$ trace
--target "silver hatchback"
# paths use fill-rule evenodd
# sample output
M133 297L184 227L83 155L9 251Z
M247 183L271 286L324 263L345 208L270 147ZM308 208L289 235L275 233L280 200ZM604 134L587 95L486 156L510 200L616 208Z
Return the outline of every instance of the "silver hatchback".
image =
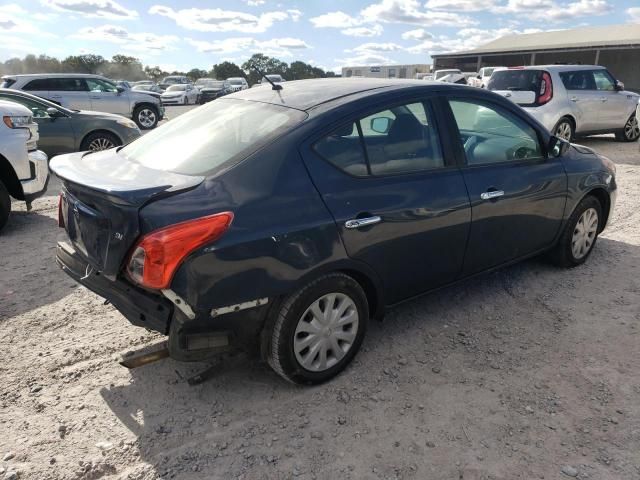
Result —
M522 107L551 131L554 135L570 141L576 136L610 133L614 133L617 140L631 142L640 138L640 130L636 113L636 109L640 95L624 90L624 85L615 79L607 69L601 66L575 65L548 65L502 68L494 71L486 87L508 98Z
M11 75L3 76L1 87L26 91L34 95L44 98L69 109L104 112L122 115L135 121L139 128L144 130L154 128L164 115L164 108L160 100L160 94L128 90L99 75L79 74L29 74L27 75Z

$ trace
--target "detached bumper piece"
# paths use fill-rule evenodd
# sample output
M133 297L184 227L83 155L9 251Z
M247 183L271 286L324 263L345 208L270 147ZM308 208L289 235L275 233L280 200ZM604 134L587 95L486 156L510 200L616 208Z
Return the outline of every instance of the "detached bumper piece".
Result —
M174 308L170 301L159 295L155 295L122 281L115 281L109 280L91 267L68 242L58 242L56 256L56 262L66 273L76 281L107 300L134 325L144 327L166 335L168 332Z
M47 156L44 152L37 150L33 150L28 153L28 158L30 165L31 177L28 179L20 180L25 200L30 202L42 195L46 190L48 183L49 177L48 160Z

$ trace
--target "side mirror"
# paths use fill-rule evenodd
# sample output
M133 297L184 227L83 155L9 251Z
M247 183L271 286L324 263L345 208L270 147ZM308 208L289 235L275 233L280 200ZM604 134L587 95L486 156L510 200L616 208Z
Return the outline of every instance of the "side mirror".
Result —
M625 87L624 83L618 80L617 82L616 80L615 90L618 91L622 91L626 88Z
M370 126L371 130L377 133L382 134L387 134L391 126L392 120L387 117L377 117L370 120Z
M548 150L550 156L554 158L562 157L566 154L569 149L571 144L565 140L554 136L552 136L549 141Z
M116 86L118 94L120 94L126 91L126 89L125 88L121 86Z
M60 112L60 111L53 107L50 107L46 109L46 113L52 118L56 118L62 116Z
M475 77L478 79L482 79L482 75L479 74Z

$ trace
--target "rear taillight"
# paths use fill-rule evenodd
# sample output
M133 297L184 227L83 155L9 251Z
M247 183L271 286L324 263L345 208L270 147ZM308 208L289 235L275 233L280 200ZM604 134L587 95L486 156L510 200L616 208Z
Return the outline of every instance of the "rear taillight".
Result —
M553 92L552 81L549 73L543 71L540 86L540 90L538 95L537 104L539 105L543 105L547 103L551 100L553 96Z
M175 224L152 232L142 237L133 249L127 265L127 271L132 280L145 287L152 289L164 289L168 288L176 271L186 256L204 245L218 240L228 229L233 219L233 215L230 211L221 213Z
M63 216L62 203L63 199L63 195L62 192L59 196L58 209L58 226L61 228L65 228L65 224Z

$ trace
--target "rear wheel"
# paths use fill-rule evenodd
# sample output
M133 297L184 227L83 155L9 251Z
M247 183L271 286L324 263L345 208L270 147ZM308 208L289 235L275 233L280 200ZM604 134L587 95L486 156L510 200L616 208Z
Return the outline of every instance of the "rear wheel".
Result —
M0 181L0 231L4 227L10 215L11 209L11 200L7 189L1 179Z
M102 151L119 146L123 143L116 136L107 132L94 132L85 137L81 145L81 151Z
M636 141L640 136L640 126L637 118L634 113L628 120L621 132L616 132L616 141L631 142Z
M349 276L339 273L334 273L322 277L310 283L286 299L267 327L266 357L269 364L278 374L291 382L305 384L315 384L323 382L335 376L349 364L359 349L365 334L369 312L366 295L359 284Z
M572 141L575 133L575 131L572 121L565 117L560 119L553 130L553 134L557 137L570 142Z
M564 230L555 248L552 252L552 259L558 266L565 267L574 267L585 262L595 246L603 219L602 214L602 207L599 201L593 196L587 196L577 206L566 225Z

